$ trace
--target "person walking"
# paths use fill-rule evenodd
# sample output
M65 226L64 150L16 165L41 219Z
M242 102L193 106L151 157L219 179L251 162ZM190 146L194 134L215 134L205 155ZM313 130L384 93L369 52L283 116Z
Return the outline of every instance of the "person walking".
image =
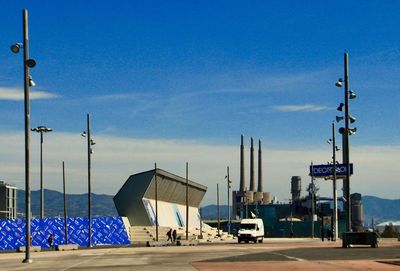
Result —
M168 238L167 241L170 241L170 239L172 243L173 242L172 235L172 229L171 229L166 233L168 234L166 234Z
M52 234L51 233L48 239L48 243L51 249L52 248L54 247L54 238Z
M177 236L177 232L175 228L172 233L173 241L174 242L176 242Z

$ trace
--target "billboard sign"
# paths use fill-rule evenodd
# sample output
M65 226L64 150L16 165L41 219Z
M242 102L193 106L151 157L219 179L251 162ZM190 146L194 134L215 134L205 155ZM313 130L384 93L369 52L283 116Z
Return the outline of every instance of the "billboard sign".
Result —
M333 171L334 169L333 165L329 164L325 164L327 165L314 165L310 166L310 176L317 177L328 177L333 175ZM346 175L346 165L344 164L337 164L336 167L336 176L339 177L345 177ZM353 165L354 164L350 163L350 175L354 174L353 173Z

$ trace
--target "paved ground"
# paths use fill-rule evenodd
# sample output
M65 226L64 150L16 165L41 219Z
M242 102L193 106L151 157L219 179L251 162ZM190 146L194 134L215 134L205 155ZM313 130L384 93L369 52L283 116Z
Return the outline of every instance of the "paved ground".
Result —
M267 240L262 244L210 244L193 247L112 248L79 250L65 252L49 251L32 254L33 264L23 264L24 253L0 253L0 270L99 270L155 270L159 271L178 270L222 271L243 270L249 271L268 270L391 270L400 270L400 256L400 241L385 241L380 243L380 247L376 249L365 247L358 247L346 249L341 249L341 243L327 242L321 242L317 240L303 239L277 239L273 240Z

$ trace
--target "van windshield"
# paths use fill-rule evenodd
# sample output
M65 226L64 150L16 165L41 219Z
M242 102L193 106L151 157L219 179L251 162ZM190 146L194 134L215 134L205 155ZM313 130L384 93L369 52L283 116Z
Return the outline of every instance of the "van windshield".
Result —
M250 223L244 223L246 224L241 224L240 228L243 229L247 230L251 230L256 229L256 224Z

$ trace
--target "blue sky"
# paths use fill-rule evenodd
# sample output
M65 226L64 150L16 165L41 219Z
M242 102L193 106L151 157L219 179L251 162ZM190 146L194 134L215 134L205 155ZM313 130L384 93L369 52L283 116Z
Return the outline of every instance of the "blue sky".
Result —
M3 134L23 132L23 103L20 99L22 91L22 57L11 53L8 46L22 39L22 8L29 8L30 54L38 63L31 73L37 85L32 91L31 114L31 126L48 125L56 131L50 137L57 141L57 133L78 134L85 128L86 113L91 112L93 133L104 137L183 142L199 142L207 145L237 148L242 133L262 139L267 150L309 150L326 152L326 160L330 159L329 147L325 142L331 133L330 126L337 113L336 108L343 99L343 91L334 86L335 81L343 75L343 51L349 49L350 86L358 94L358 99L351 101L351 114L357 118L358 133L350 139L353 147L398 148L400 130L398 125L400 96L399 91L400 30L398 20L399 3L395 1L336 1L328 3L324 1L250 1L148 1L4 1L0 13L0 128ZM214 179L199 173L198 179ZM303 163L309 164L310 158L305 155ZM7 178L18 179L18 172ZM238 163L237 153L231 162ZM187 161L196 153L188 154ZM185 157L175 163L184 163Z

